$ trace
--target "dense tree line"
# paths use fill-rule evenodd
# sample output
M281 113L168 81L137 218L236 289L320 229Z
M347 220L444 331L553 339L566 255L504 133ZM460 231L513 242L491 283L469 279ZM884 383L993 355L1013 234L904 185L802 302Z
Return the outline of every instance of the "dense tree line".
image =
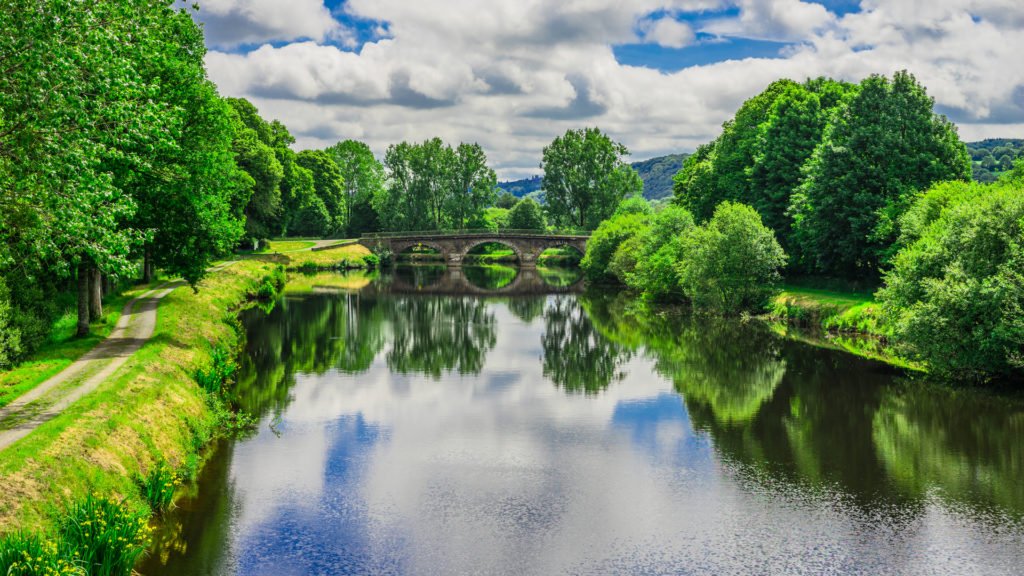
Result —
M0 367L26 358L50 336L51 323L70 306L77 308L79 335L88 333L90 323L102 318L102 295L134 277L150 281L157 267L196 286L214 260L240 245L287 234L326 236L349 233L353 213L362 226L377 226L367 213L371 198L383 184L381 165L358 143L344 142L327 151L293 152L294 138L280 122L264 120L249 101L222 98L206 76L203 33L188 11L167 0L70 1L13 0L0 14L0 177Z
M953 124L933 111L934 103L911 74L902 71L891 78L872 76L855 85L825 79L811 80L802 84L781 79L760 94L744 103L717 140L698 149L676 177L675 198L701 221L708 219L720 202L727 200L743 202L755 208L791 255L791 265L796 271L852 278L878 277L880 267L891 254L890 249L898 233L899 216L917 194L937 181L970 179L970 160Z
M103 2L12 0L0 14L0 169L0 283L2 347L0 365L14 361L33 351L45 338L71 284L77 285L78 331L83 334L102 313L100 301L104 279L129 277L141 258L193 283L201 279L208 264L219 254L234 246L243 229L243 209L249 201L246 177L235 162L232 146L235 136L230 110L205 76L203 35L188 13L163 0Z

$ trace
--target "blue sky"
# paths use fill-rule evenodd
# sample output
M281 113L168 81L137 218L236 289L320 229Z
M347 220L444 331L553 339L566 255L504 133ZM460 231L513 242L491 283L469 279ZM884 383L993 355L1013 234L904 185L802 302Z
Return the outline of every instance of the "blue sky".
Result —
M535 175L542 147L569 128L597 125L628 146L636 159L689 150L714 138L739 105L778 78L804 79L824 75L857 82L870 74L910 70L925 84L941 111L957 122L965 139L1024 136L1024 69L1016 61L1024 46L1024 5L1017 0L833 0L818 2L795 0L463 0L200 0L199 18L206 27L210 76L224 94L250 98L266 116L286 122L303 148L325 146L348 137L365 141L379 154L391 143L434 137L482 143L502 178Z

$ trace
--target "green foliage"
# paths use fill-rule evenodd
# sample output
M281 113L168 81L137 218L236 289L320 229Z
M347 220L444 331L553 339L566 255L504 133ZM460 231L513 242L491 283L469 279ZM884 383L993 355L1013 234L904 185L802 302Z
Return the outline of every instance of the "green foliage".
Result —
M160 514L166 512L173 503L175 492L181 481L180 476L164 462L157 462L146 476L140 479L139 483L144 498L154 513Z
M637 263L632 273L626 275L625 282L632 288L641 292L647 297L655 299L671 299L681 296L676 263L682 256L682 240L691 232L695 225L693 217L687 210L677 206L667 206L655 215L651 228L641 236L641 243L636 257Z
M759 215L751 207L736 203L726 202L720 205L707 225L694 228L682 239L682 256L677 266L682 292L696 308L716 313L733 314L762 311L776 292L781 277L778 271L785 265L786 256L771 230L764 226Z
M544 230L546 226L545 218L541 206L532 199L525 198L517 203L508 213L508 223L507 227L516 230Z
M297 154L297 164L311 172L315 194L322 203L327 216L327 227L321 231L321 236L333 236L343 234L349 215L348 211L349 201L345 186L345 181L339 168L332 156L328 152L316 150L305 150Z
M9 368L20 356L22 352L21 341L21 330L15 321L15 314L11 302L9 290L4 279L0 276L0 369Z
M510 210L504 208L492 207L486 209L482 215L482 220L477 227L493 231L496 231L510 228L509 222Z
M969 158L953 124L933 112L934 102L910 73L899 72L890 80L881 76L872 76L862 82L859 90L837 113L805 168L807 178L791 201L796 237L805 266L821 273L852 278L877 274L878 267L898 232L892 225L915 193L938 181L969 178Z
M613 141L598 129L588 128L579 130L571 130L555 140L543 150L542 167L544 171L543 184L549 216L555 225L576 227L591 231L611 215L622 199L641 194L643 183L635 170L623 161L623 157L629 153L626 147Z
M987 186L972 184L946 184L935 187L916 201L902 221L903 247L894 258L892 269L885 274L885 286L878 294L887 314L894 320L896 338L916 358L923 361L937 374L965 380L982 380L993 377L1018 378L1024 376L1024 211L1024 195L1019 185L1008 183Z
M613 215L616 216L631 214L650 216L654 212L650 203L641 196L630 196L621 201L616 208Z
M280 184L284 178L284 170L272 145L273 133L269 124L261 118L255 107L247 100L229 97L228 102L233 110L232 119L234 131L233 148L237 164L244 172L240 185L248 193L242 194L245 218L245 236L253 240L263 240L279 235L278 224L282 200Z
M7 576L88 576L87 572L66 545L52 540L44 540L34 535L16 533L0 539L0 574Z
M493 207L509 210L514 207L518 203L519 199L513 194L504 190L500 193L499 193Z
M978 142L967 143L968 153L972 162L972 174L975 181L983 183L991 183L997 181L1001 175L1013 169L1013 164L1022 161L1024 157L1024 140L1018 139L989 139ZM1002 161L1005 157L1007 162Z
M221 346L212 348L210 364L207 369L200 369L195 372L194 378L199 386L208 393L215 395L220 394L233 379L237 371L238 367L230 350Z
M75 557L85 569L88 576L129 576L135 563L144 555L149 543L150 530L147 523L147 515L130 511L121 503L90 497L69 507L61 524L58 537L69 549L74 550Z
M346 140L328 148L326 152L331 155L339 169L344 181L349 214L348 229L348 236L353 237L380 230L380 223L372 204L373 198L383 192L385 177L383 165L376 159L368 146L364 143L352 140Z
M436 137L420 144L401 143L388 148L384 163L388 176L388 186L373 199L373 207L379 216L382 228L391 231L462 229L472 223L482 223L485 209L495 203L496 175L487 165L487 158L478 144L460 144L455 150Z
M589 280L597 282L608 282L616 279L610 268L612 260L621 244L633 237L643 233L650 225L650 217L645 214L631 214L627 213L613 217L601 223L588 240L586 253L580 265Z

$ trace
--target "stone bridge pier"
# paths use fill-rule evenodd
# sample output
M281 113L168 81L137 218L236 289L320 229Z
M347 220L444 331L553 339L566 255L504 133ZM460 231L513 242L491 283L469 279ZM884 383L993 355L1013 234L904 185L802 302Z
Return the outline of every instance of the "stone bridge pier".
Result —
M454 232L450 233L397 234L393 235L384 234L365 236L358 242L372 251L385 247L397 254L417 246L429 247L442 254L447 264L452 267L460 267L467 254L479 245L487 243L499 243L512 249L518 258L520 267L527 268L534 268L540 255L549 248L571 247L584 254L589 236L581 235L561 235L524 232Z

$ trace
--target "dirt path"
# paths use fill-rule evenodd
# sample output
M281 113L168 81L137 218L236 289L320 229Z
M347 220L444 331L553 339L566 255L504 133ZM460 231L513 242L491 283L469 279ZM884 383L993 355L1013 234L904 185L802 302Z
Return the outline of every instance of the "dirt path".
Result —
M178 287L185 285L185 281L173 281L148 291L128 302L123 309L122 314L110 335L94 348L66 368L15 400L0 410L0 451L29 434L41 425L57 416L69 406L98 387L129 359L155 332L159 301ZM228 266L232 261L210 269L213 273Z

